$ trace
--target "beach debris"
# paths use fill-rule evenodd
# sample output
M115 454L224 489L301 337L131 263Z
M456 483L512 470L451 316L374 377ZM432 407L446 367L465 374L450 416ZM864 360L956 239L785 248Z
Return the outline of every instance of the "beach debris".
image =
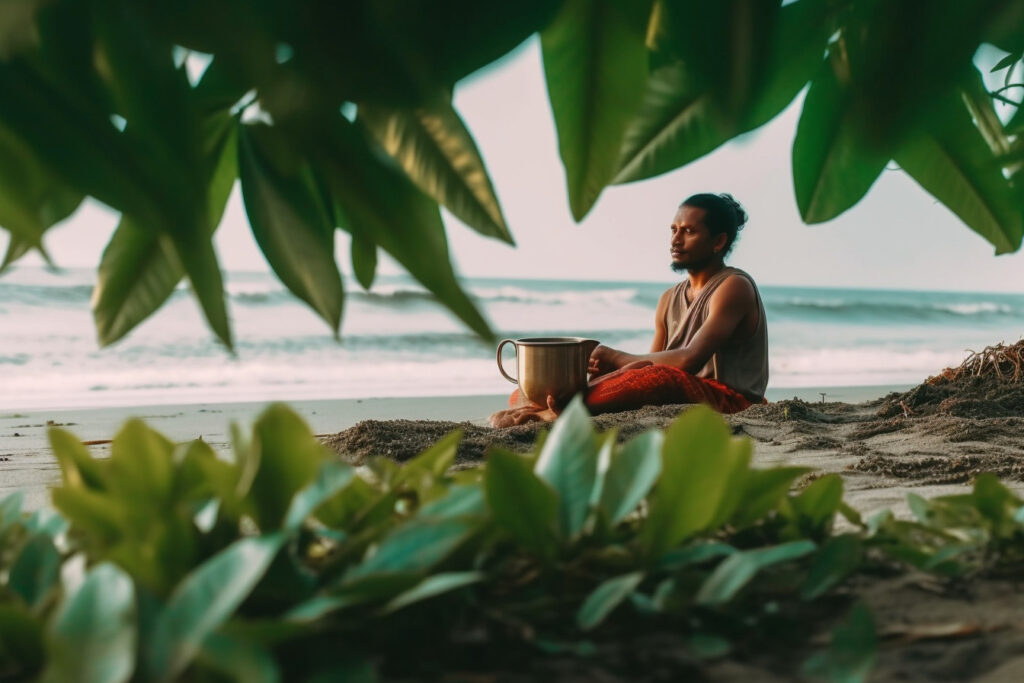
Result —
M901 400L898 405L902 408L905 417L909 417L913 412L907 405L905 401Z
M954 622L950 623L922 624L896 624L886 627L880 635L885 640L904 644L924 640L940 640L971 637L1008 628L1007 624L985 625L974 622Z
M926 379L927 383L933 385L946 381L957 381L965 377L978 376L993 376L1005 381L1021 382L1024 378L1024 338L1011 345L1006 345L1002 342L985 348L978 352L968 350L970 355L956 368L946 368L937 375Z

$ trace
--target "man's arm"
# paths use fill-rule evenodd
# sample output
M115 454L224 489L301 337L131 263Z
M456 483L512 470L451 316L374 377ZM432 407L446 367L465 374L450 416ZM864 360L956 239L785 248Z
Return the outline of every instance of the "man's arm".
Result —
M655 315L655 331L651 349L652 353L664 350L667 342L667 328L666 324L667 316L667 311L673 290L671 287L662 294L657 305Z
M627 363L614 364L615 356L608 352L622 353L601 345L596 348L589 359L588 371L590 380L597 379L622 368ZM652 353L664 350L667 342L667 329L666 325L667 311L673 290L671 287L662 294L656 307L654 327L655 331L651 349Z
M679 349L655 351L647 354L630 354L599 345L592 355L591 366L618 368L639 361L645 361L678 367L689 372L697 372L703 367L715 352L723 346L756 308L755 292L749 281L745 277L735 276L727 279L713 295L709 304L708 317L687 346Z

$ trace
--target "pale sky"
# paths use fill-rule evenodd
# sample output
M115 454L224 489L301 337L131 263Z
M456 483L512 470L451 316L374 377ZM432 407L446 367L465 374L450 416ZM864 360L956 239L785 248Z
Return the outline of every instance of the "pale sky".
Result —
M728 262L748 271L760 284L816 286L1024 292L1024 253L994 257L994 248L966 227L900 170L886 171L861 203L828 224L805 226L799 218L792 186L791 148L799 113L799 100L764 127L679 170L650 180L607 189L583 222L576 226L569 212L564 173L558 156L556 134L544 84L538 40L532 38L515 55L458 85L454 102L478 142L517 245L514 249L478 235L445 214L456 269L464 275L527 278L672 281L678 277L668 269L668 226L679 202L688 195L704 191L732 193L747 210L751 218ZM103 207L91 203L51 233L46 243L59 266L95 266L117 218ZM225 270L264 270L268 268L248 229L237 185L216 238L218 256ZM338 257L343 272L351 273L346 237L339 232ZM397 267L384 261L381 272L397 272ZM39 263L33 254L24 263Z

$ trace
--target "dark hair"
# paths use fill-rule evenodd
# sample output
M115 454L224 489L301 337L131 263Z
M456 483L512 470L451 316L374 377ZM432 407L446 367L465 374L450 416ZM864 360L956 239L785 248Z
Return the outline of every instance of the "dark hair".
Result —
M723 254L724 258L731 250L739 232L744 226L748 219L748 215L738 202L729 194L698 193L691 196L682 202L680 206L688 206L706 210L704 221L713 237L723 233L728 237Z

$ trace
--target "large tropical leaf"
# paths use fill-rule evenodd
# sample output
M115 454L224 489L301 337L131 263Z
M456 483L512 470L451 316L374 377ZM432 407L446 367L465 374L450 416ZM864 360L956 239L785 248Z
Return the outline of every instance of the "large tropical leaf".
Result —
M476 0L450 0L440 4L432 0L361 0L374 24L391 43L387 46L407 64L414 65L430 75L432 81L450 84L508 53L535 32L543 29L559 10L563 0L524 0L514 3L481 3Z
M150 188L161 209L159 216L147 217L125 212L148 230L156 230L169 236L192 285L192 289L211 328L226 346L232 347L220 269L211 241L212 229L209 207L209 176L201 171L209 162L204 152L207 141L201 116L194 104L185 69L175 67L170 44L149 33L138 12L127 5L104 5L97 8L97 43L117 109L127 122L124 136L130 140L151 183Z
M831 220L857 203L866 193L888 163L890 156L866 144L858 121L851 106L850 71L852 63L846 52L845 42L832 43L830 58L812 82L805 99L792 150L793 178L798 207L804 222L815 223Z
M706 406L694 406L688 410L667 429L662 452L662 473L640 536L650 558L655 559L681 541L706 528L718 517L725 501L730 499L731 478L735 470L749 461L750 453L749 445L740 444L730 436L728 427L719 415Z
M340 208L339 219L344 222L341 227L362 239L378 245L388 252L445 305L479 335L487 339L494 337L488 325L459 284L452 269L443 225L437 205L415 188L400 170L372 146L361 126L350 123L339 114L319 124L316 139L308 143L317 159L318 173Z
M37 160L28 147L0 125L0 225L8 230L16 240L12 239L14 245L22 243L35 248L42 248L42 235L50 227L70 215L78 206L83 198L82 194L69 187L51 174ZM18 251L8 249L11 263Z
M986 124L987 118L980 113L973 116L961 93L956 93L937 104L929 120L916 131L896 153L895 161L926 190L963 220L968 226L995 246L997 254L1015 251L1020 247L1024 230L1021 205L1015 199L1013 188L1002 172L998 157L1001 146L997 141L992 146L974 121ZM994 132L990 126L988 139Z
M33 150L37 159L58 177L70 185L112 207L139 216L154 218L160 216L160 207L149 190L148 175L103 108L86 106L72 94L51 84L32 68L20 60L9 63L0 63L0 89L5 95L0 101L0 124Z
M197 568L181 582L157 617L152 633L146 644L144 664L147 678L154 680L172 680L188 665L206 638L230 617L263 576L283 542L283 536L276 534L239 540L218 553Z
M952 93L992 25L1014 13L1011 7L1019 3L1002 0L976 0L972 2L946 2L922 12L918 0L860 0L851 4L845 17L843 35L855 64L850 78L853 94L848 103L851 116L858 122L863 144L877 152L890 153L929 116L933 105Z
M137 219L124 216L102 255L92 301L93 315L100 345L109 345L120 339L160 307L170 296L186 273L171 237L150 227L142 226ZM208 119L205 150L209 182L209 208L210 224L214 229L219 224L236 176L235 123L229 116L223 114Z
M130 577L113 565L104 563L93 568L79 587L62 605L50 624L50 658L44 681L75 681L103 683L118 683L129 680L135 668L136 639L135 614L135 589Z
M8 233L8 241L3 260L0 264L0 275L11 265L28 253L32 248L31 243L22 238L20 235L13 233Z
M612 0L568 0L559 15L541 35L544 66L548 91L558 133L559 150L566 173L570 207L575 220L582 220L616 172L620 148L628 121L639 105L647 75L647 54L644 38L650 2L623 3Z
M446 98L413 110L364 105L359 107L358 116L384 149L395 159L417 186L447 208L464 223L482 234L513 243L488 174L473 138L458 114Z
M816 72L822 61L829 25L825 4L814 0L801 0L782 8L774 30L767 33L772 39L766 47L765 68L750 68L751 78L755 78L749 103L730 118L720 116L713 86L694 73L694 63L669 60L651 72L639 111L630 119L623 141L615 183L625 183L652 177L678 168L712 151L734 137L763 125L783 110ZM674 43L686 41L673 39L677 31L692 32L692 23L667 30L666 39ZM744 51L742 55L752 60L754 54Z
M598 445L590 417L585 408L581 397L577 396L559 417L544 443L534 468L537 475L551 486L558 496L558 516L561 535L568 540L580 534L589 511L597 478L598 456Z
M648 31L648 44L654 52L654 62L661 61L663 52L673 56L687 66L699 89L709 93L713 101L715 114L729 126L739 118L764 85L764 73L771 68L769 57L773 49L780 12L780 0L720 0L716 2L693 2L685 0L659 0Z
M344 294L341 277L334 259L334 225L323 194L317 189L311 168L304 160L296 158L287 140L271 127L260 124L242 127L239 140L239 174L246 211L256 240L275 273L293 294L305 302L327 322L337 336L339 330Z
M489 452L484 475L484 487L492 517L498 526L525 547L545 559L552 559L557 551L558 495L531 470L530 464L523 456L493 446Z

